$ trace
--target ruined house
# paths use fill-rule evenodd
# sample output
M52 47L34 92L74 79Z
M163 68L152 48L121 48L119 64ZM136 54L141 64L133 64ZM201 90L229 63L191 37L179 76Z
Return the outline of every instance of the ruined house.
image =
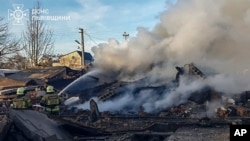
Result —
M229 140L229 128L230 124L246 124L250 123L249 116L249 110L241 105L236 100L226 97L222 97L220 92L217 92L208 87L201 87L201 91L197 90L187 97L185 102L172 105L151 113L146 111L140 106L137 112L129 109L134 100L139 105L139 100L134 99L129 102L127 106L118 111L112 111L113 107L109 107L108 111L102 110L104 101L108 103L117 101L120 96L124 95L132 88L134 89L128 93L134 94L133 98L146 96L145 95L148 90L155 95L161 95L168 91L170 91L179 87L177 79L185 75L191 75L198 79L205 80L206 76L197 67L192 64L188 64L183 67L178 67L179 76L173 81L168 82L167 84L155 86L147 85L148 78L141 79L131 82L125 82L116 80L109 75L96 71L88 73L77 80L65 91L70 96L79 96L77 97L72 97L66 100L65 105L61 107L61 112L60 116L50 115L50 119L40 113L31 110L22 112L13 110L9 115L14 118L14 123L18 125L19 130L23 131L24 126L26 130L23 134L28 138L37 140L40 138L44 140L55 140L59 139L64 140L68 138L76 140L118 140L122 141L131 140L137 141L142 140L160 140L164 141L181 140ZM219 102L221 101L227 103L224 105L209 105L207 101L211 102L215 101ZM245 101L249 93L247 92L240 97ZM88 109L78 107L89 104ZM53 128L52 132L45 133L39 131L48 131ZM64 137L65 133L69 133L69 136ZM209 116L211 111L215 116ZM36 124L38 120L42 125ZM66 103L71 103L69 107ZM119 106L117 102L114 106ZM86 104L82 103L84 100ZM58 125L52 123L59 123Z

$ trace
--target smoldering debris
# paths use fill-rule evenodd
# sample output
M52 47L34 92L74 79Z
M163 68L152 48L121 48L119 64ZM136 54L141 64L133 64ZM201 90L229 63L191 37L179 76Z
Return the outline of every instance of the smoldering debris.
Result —
M137 35L128 41L121 43L114 39L110 39L108 43L104 43L97 46L92 49L95 56L95 64L100 70L111 71L115 71L120 73L120 78L150 76L160 76L167 79L175 74L174 66L177 64L179 65L183 65L189 62L194 62L201 68L210 68L218 73L227 75L226 77L232 78L232 81L239 81L242 83L236 86L246 89L250 87L245 82L249 85L250 76L249 71L248 54L249 46L248 34L250 29L249 22L249 8L250 4L247 0L243 0L236 3L232 0L214 0L210 1L190 0L179 0L176 4L170 7L160 15L160 21L152 31L139 26ZM243 83L245 84L244 86L240 85Z
M167 124L164 129L178 128L172 125L172 123L182 126L187 125L217 126L248 122L249 110L245 108L249 103L247 96L244 95L244 100L229 100L240 95L239 94L249 89L249 73L248 52L249 46L248 34L250 29L249 24L249 4L247 0L243 0L236 3L232 0L213 0L209 1L193 0L179 0L175 6L171 7L165 12L162 13L160 21L151 32L144 28L138 28L138 34L128 41L120 43L114 39L110 39L108 43L101 44L93 48L95 55L95 69L105 74L115 73L112 77L119 82L126 81L125 85L112 88L113 84L107 87L109 97L100 100L98 95L92 97L97 103L101 116L93 122L89 121L88 114L81 114L76 122L83 126L98 130L110 132L129 132L137 130L152 133L155 123ZM186 75L184 64L194 62L196 66L207 77L198 77L191 75ZM175 66L183 66L184 72L179 76L178 80L174 78L176 74ZM90 99L81 104L75 106L80 109L89 110ZM204 73L207 68L214 72ZM135 113L132 117L128 117L131 111ZM104 90L101 95L107 93ZM201 74L199 71L194 75ZM235 121L234 117L240 118ZM222 98L227 96L228 100ZM125 112L126 116L120 114ZM85 95L84 91L80 95ZM161 125L158 129L163 129ZM235 116L230 119L231 115Z
M128 83L127 85L119 87L113 90L115 97L109 98L105 101L98 99L98 97L94 98L98 105L101 112L105 111L116 112L124 113L133 112L137 113L142 110L148 113L157 113L174 106L179 106L177 105L183 104L191 100L192 101L198 104L204 104L208 101L212 102L215 100L221 99L223 95L227 95L222 92L218 91L213 87L213 83L217 78L221 79L221 77L210 76L206 77L204 75L200 70L198 74L192 73L188 73L186 72L179 76L174 80L167 83L163 85L151 87L148 83L143 83L143 81L147 81L148 79L139 80L132 83ZM213 117L211 113L215 114L215 110L209 111L216 108L213 104L209 104L207 109L208 114L206 115ZM89 109L89 101L85 102L76 106L80 109ZM198 77L202 73L204 77ZM227 84L221 84L222 86Z
M184 136L190 139L189 135L196 138L197 128L201 126L203 131L202 135L207 132L209 128L203 128L204 127L213 126L211 134L218 131L218 126L222 132L217 133L225 133L224 127L229 131L229 124L249 124L250 92L243 92L250 89L250 75L249 71L250 65L248 59L249 44L250 18L249 10L250 4L248 0L235 1L233 0L213 0L207 1L203 0L178 0L178 2L161 14L160 21L152 31L145 28L139 27L137 35L129 40L121 43L114 39L110 39L108 43L100 44L92 49L95 55L94 70L83 76L66 88L62 93L74 90L72 93L80 98L84 97L87 99L80 99L81 104L72 104L79 100L73 98L68 100L69 104L78 108L76 115L60 115L60 121L67 125L70 124L71 130L76 131L75 139L88 137L92 132L92 135L107 135L107 133L118 135L124 133L121 137L125 137L126 133L142 134L147 137L155 135L160 135L161 139L168 137L179 128L187 127L181 134L185 133ZM194 62L201 71L195 71L194 76L187 75L184 64ZM106 93L106 88L110 97L100 100L99 96ZM204 73L203 68L208 68L213 71L211 75ZM212 140L210 135L204 139L199 132L199 137L203 140ZM113 89L114 84L119 83L126 80L125 85L118 85ZM177 67L181 75L175 75L177 65L182 67ZM230 135L226 135L217 140L228 139ZM168 139L180 139L181 135L176 138L176 134ZM126 113L126 117L120 114L113 114L110 112ZM128 112L132 112L138 113L129 116ZM194 131L187 136L186 131Z
M249 71L250 66L247 60L249 47L248 33L250 29L249 22L249 2L245 0L236 3L232 0L214 0L210 1L190 0L179 0L176 4L170 7L160 15L160 21L152 31L142 27L138 27L138 31L136 36L127 41L121 42L111 38L108 43L104 43L92 48L95 59L94 66L96 70L106 74L111 74L111 77L118 81L135 82L139 82L134 84L126 85L124 92L112 92L112 98L105 101L96 101L100 107L100 111L120 111L126 109L137 111L142 108L147 112L152 113L157 112L172 106L177 106L191 100L195 101L201 104L210 99L206 95L203 100L197 99L192 99L192 94L202 95L204 89L209 88L208 91L218 93L218 97L223 96L232 97L236 94L249 90L250 86L249 80L250 76ZM180 79L178 85L173 82L176 71L175 66L179 65L183 66L189 62L193 62L204 72L202 69L209 69L206 79L191 79L184 76ZM137 90L142 87L153 87L155 88L144 90ZM145 84L137 80L147 78ZM87 104L78 105L79 108L85 108ZM113 97L113 93L117 94L118 96ZM124 87L116 89L118 91Z

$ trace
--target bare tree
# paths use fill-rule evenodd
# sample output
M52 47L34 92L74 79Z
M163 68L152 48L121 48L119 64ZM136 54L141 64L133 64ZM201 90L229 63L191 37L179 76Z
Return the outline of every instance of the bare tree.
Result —
M5 62L7 58L21 50L20 45L19 47L18 41L17 41L12 38L11 37L9 33L8 26L8 24L7 23L3 23L3 18L0 17L0 61L2 64L4 60Z
M46 24L41 20L38 18L33 19L32 16L40 17L41 15L40 13L36 13L31 15L30 18L27 22L27 26L26 30L23 34L23 47L25 50L27 57L29 60L32 66L37 66L39 63L39 59L43 57L44 56L53 54L54 44L53 36L53 32L51 29L47 28ZM38 1L34 7L34 9L41 9L40 4Z

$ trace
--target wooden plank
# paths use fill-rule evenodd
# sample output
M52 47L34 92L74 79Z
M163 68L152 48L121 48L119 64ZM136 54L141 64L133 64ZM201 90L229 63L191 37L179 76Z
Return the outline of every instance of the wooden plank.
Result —
M15 94L13 95L0 95L0 100L4 100L11 99L15 98L17 95Z

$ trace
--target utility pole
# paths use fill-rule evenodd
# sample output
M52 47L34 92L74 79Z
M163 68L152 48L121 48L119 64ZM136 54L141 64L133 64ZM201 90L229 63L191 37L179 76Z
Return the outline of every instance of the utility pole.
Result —
M125 31L122 36L123 36L125 40L127 40L129 36L129 33L128 35Z
M85 67L85 63L84 50L84 32L83 28L79 28L80 32L79 32L81 35L81 42L82 56L82 61L81 59L82 65L83 70Z

